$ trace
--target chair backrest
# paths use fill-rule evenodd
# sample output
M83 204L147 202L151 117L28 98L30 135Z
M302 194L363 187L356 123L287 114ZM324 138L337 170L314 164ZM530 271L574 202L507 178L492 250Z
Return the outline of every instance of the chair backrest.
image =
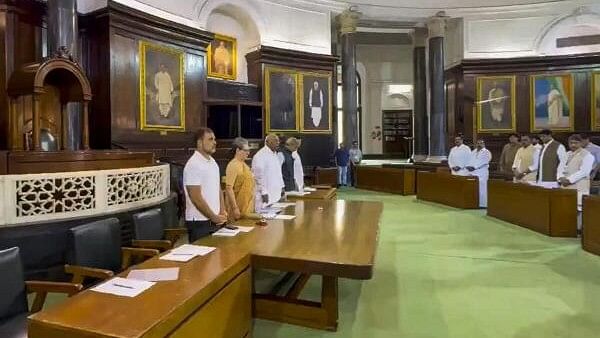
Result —
M28 312L27 296L23 270L18 247L12 248L0 251L0 320L14 316L19 314Z
M164 237L164 223L162 211L160 208L156 208L134 214L133 218L134 238L138 240L162 240Z
M117 272L120 270L121 262L121 228L118 219L114 218L110 218L78 226L70 229L69 234L70 247L68 261L70 264L94 268L105 269Z

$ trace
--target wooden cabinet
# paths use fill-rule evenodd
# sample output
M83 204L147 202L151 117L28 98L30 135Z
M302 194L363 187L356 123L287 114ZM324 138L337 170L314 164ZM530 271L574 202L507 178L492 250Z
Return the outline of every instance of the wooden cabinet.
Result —
M389 155L403 158L407 158L411 156L412 125L412 110L384 110L382 113L382 131L383 151L384 155Z

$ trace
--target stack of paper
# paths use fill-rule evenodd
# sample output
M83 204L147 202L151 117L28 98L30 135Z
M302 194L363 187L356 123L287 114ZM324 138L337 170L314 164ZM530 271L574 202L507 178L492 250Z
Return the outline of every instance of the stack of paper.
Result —
M294 215L277 215L273 218L275 219L282 220L290 220L295 219L296 216Z
M307 192L314 192L318 190L316 188L308 187L304 187L303 190Z
M233 237L237 235L240 231L241 230L236 229L232 229L222 228L212 234L214 236Z
M160 257L161 260L168 260L173 261L186 262L192 259L197 256L202 256L211 252L216 249L213 247L200 246L188 244L184 244L172 250L168 253Z
M127 277L129 279L133 279L137 280L153 282L162 281L170 281L178 279L179 271L179 267L172 268L163 268L147 269L131 270Z
M262 214L276 214L280 212L281 212L281 208L275 207L273 204L273 206L261 209L259 213Z
M285 193L287 194L285 195L292 196L302 196L310 194L310 192L306 191L307 192L290 191Z
M241 232L247 233L253 230L254 228L255 227L245 226L237 226L237 227L240 233Z
M295 203L290 203L281 202L277 203L275 203L271 206L274 208L277 208L284 209L288 207L295 206Z
M111 294L120 296L131 297L135 297L151 287L155 284L154 282L144 281L115 277L97 286L89 289L96 292Z

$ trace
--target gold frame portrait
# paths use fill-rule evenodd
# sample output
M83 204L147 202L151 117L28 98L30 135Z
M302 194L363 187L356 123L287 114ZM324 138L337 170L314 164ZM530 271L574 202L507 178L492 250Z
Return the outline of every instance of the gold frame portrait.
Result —
M600 86L596 88L596 78L600 79L600 71L593 71L591 74L591 115L591 130L596 131L600 131L600 123L597 123L597 119L600 118L600 108L596 107L596 102L600 99L600 95L597 95L597 91L600 92Z
M264 120L265 122L264 129L265 133L276 132L299 132L300 117L302 113L299 100L299 72L295 70L286 68L265 66L264 71L264 106L265 116ZM295 81L294 95L295 109L295 129L270 129L271 119L271 108L270 104L271 100L271 82L270 78L272 73L283 73L291 75Z
M481 76L476 78L476 104L475 102L476 110L476 121L477 133L510 133L516 131L516 76L512 75L503 75L499 76ZM483 92L483 81L493 81L496 80L510 80L510 115L512 119L510 128L496 129L486 129L483 127L482 108L481 102L484 101Z
M231 52L232 56L232 75L219 73L212 69L212 43L208 45L207 54L208 76L211 77L229 80L236 80L237 76L237 42L236 38L224 35L219 34L215 34L215 38L214 41L218 41L220 40L232 43L232 48Z
M529 76L530 88L530 132L538 132L545 128L535 128L535 80L540 77L563 76L568 76L570 80L571 84L569 92L570 95L569 100L569 106L571 110L569 113L569 127L561 128L546 128L555 131L574 131L575 117L574 92L575 93L574 89L575 85L574 81L574 77L572 73L550 73L546 74L537 74Z
M140 108L140 129L146 131L172 131L185 132L185 100L184 71L185 67L184 63L185 53L181 50L176 49L155 44L144 41L139 41L139 90L140 96L139 100ZM171 125L149 124L147 122L146 101L146 51L150 49L162 53L166 53L176 57L178 61L179 75L177 81L179 85L179 113L180 123L176 126Z
M299 77L298 83L299 87L297 93L299 105L299 109L301 109L300 120L300 132L304 133L317 134L332 134L333 127L332 125L333 121L332 86L332 72L300 72ZM328 99L328 107L329 111L328 118L328 123L329 128L326 130L306 130L304 123L305 119L304 94L304 76L310 76L319 78L323 78L327 79L328 83Z

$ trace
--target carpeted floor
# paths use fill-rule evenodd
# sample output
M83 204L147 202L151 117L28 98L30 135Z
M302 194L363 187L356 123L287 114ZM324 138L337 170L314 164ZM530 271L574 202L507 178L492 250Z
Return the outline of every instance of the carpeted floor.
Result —
M550 238L507 223L486 217L484 211L463 211L417 201L413 198L344 188L337 196L341 199L372 200L385 202L374 279L366 281L340 280L340 314L338 331L333 333L259 320L255 321L254 338L334 337L355 338L399 337L404 338L595 338L600 336L600 258L582 251L579 240ZM318 300L320 293L319 279L311 279L302 297ZM51 299L50 304L59 300Z
M362 338L397 337L408 338L510 338L573 338L600 337L600 258L582 251L579 240L550 238L507 223L486 217L484 211L463 211L417 201L413 198L349 189L340 192L337 198L381 201L385 203L374 276L371 281L340 280L340 315L338 332L332 333L258 320L255 323L254 338L279 337L329 337ZM312 280L303 297L312 299L319 297L319 280Z

